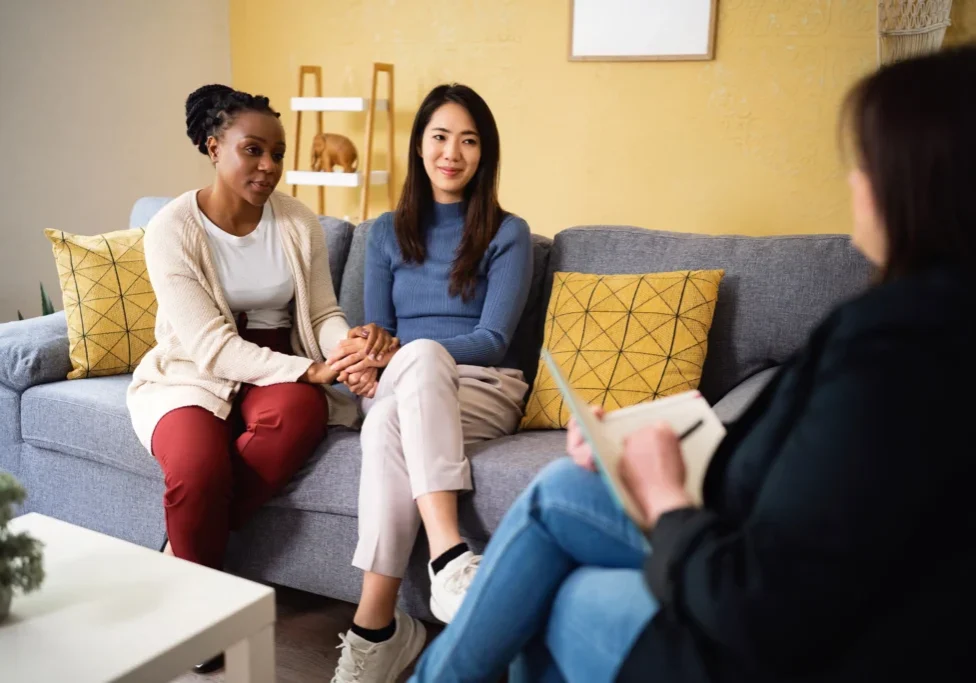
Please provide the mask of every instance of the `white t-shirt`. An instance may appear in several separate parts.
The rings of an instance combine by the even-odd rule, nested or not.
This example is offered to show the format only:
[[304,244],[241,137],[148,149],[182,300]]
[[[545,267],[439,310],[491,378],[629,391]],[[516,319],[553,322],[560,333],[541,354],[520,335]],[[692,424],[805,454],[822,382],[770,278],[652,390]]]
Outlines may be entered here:
[[222,289],[228,304],[235,315],[244,312],[248,318],[247,326],[251,329],[272,329],[291,326],[291,314],[289,306],[294,296],[294,281],[283,249],[271,206],[269,202],[264,205],[261,219],[254,231],[242,237],[229,234],[212,223],[201,211],[209,245]]

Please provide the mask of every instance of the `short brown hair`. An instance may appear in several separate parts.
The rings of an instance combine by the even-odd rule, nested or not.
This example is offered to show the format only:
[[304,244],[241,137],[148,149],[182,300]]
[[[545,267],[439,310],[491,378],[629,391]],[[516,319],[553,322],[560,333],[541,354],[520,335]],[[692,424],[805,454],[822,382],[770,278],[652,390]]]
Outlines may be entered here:
[[842,113],[842,129],[850,133],[859,165],[870,179],[875,201],[887,234],[888,252],[884,275],[885,280],[934,267],[953,266],[972,268],[976,257],[976,43],[888,65],[859,82],[847,96]]

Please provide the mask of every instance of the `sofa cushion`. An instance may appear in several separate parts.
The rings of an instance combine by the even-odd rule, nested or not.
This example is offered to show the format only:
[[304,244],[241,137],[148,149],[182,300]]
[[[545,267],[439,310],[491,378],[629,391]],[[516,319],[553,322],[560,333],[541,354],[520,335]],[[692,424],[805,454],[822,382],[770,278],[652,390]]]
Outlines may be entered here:
[[809,333],[830,309],[864,289],[871,279],[871,266],[851,245],[849,237],[842,235],[782,236],[774,237],[714,236],[656,231],[633,227],[594,226],[573,228],[560,232],[554,239],[544,300],[548,301],[553,272],[562,271],[607,274],[684,270],[725,269],[725,274],[720,289],[700,389],[711,402],[717,401],[734,386],[763,369],[780,364],[804,344]]
[[81,458],[113,466],[126,471],[149,477],[162,478],[159,466],[138,440],[132,427],[125,401],[126,390],[131,380],[129,374],[72,381],[65,381],[33,387],[23,394],[21,408],[22,435],[25,442],[38,447],[62,452]]
[[522,370],[529,385],[531,387],[536,375],[539,358],[539,351],[542,342],[544,317],[546,308],[542,295],[545,285],[547,269],[552,243],[551,239],[537,235],[532,235],[534,268],[527,303],[513,337],[510,353],[516,361],[518,369]]
[[772,367],[754,375],[735,387],[712,407],[722,423],[729,424],[739,419],[746,410],[750,406],[778,372],[779,367]]
[[[542,316],[545,308],[541,299],[552,240],[538,235],[532,235],[534,269],[527,304],[513,338],[512,349],[513,357],[517,359],[519,369],[523,371],[530,385],[535,375],[542,335]],[[339,302],[351,326],[364,324],[364,279],[365,257],[368,231],[374,221],[369,220],[356,227],[342,279],[343,285],[339,298]]]
[[129,228],[141,228],[147,226],[152,217],[162,209],[167,204],[172,201],[172,197],[147,197],[138,198],[130,211]]
[[318,219],[324,231],[329,257],[330,272],[332,277],[335,295],[339,297],[345,267],[353,237],[355,226],[347,221],[327,216],[319,216]]
[[18,321],[0,324],[0,384],[14,391],[22,391],[34,385],[66,379],[71,367],[66,319],[64,312],[60,311],[49,315]]
[[268,504],[275,506],[309,511],[324,512],[357,517],[357,504],[361,455],[358,431],[341,428],[330,428],[325,441],[321,444],[281,494]]
[[[707,352],[708,338],[723,270],[623,275],[602,275],[555,272],[553,288],[546,314],[543,345],[562,374],[584,402],[611,411],[697,389]],[[560,387],[547,364],[540,360],[538,374],[526,406],[521,429],[558,429],[567,427],[571,414]]]
[[0,472],[7,472],[19,478],[21,442],[20,421],[20,398],[17,392],[0,385]]
[[156,297],[149,280],[144,252],[144,228],[133,228],[91,236],[73,234],[51,229],[43,231],[51,243],[60,281],[67,323],[72,368],[69,379],[126,374],[131,373],[145,354],[155,346]]
[[[139,442],[132,428],[125,402],[125,394],[130,378],[125,375],[72,381],[66,381],[34,387],[23,394],[21,423],[24,441],[38,448],[61,452],[154,479],[163,479],[160,467]],[[463,533],[469,538],[486,540],[516,497],[544,465],[565,453],[565,431],[522,433],[468,447],[476,493],[462,496],[460,511]],[[361,451],[358,431],[335,428],[283,492],[268,504],[274,507],[357,516]]]
[[[466,537],[484,540],[493,531],[515,498],[545,464],[565,453],[565,431],[523,433],[469,446],[467,452],[471,458],[475,495],[462,495],[460,511],[463,532]],[[334,429],[282,495],[268,503],[273,506],[357,517],[361,452],[358,431]]]
[[502,518],[515,500],[546,464],[565,455],[566,432],[558,431],[523,432],[510,436],[470,446],[466,451],[471,459],[474,494],[462,496],[459,512],[463,532],[470,537],[485,540],[496,530]]

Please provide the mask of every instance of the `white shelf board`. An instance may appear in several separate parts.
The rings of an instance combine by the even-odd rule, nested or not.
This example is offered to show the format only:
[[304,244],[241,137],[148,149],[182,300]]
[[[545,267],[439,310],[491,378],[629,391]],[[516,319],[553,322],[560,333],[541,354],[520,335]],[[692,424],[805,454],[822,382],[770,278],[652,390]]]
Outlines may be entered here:
[[[292,97],[291,102],[291,111],[324,111],[347,112],[360,112],[368,110],[370,98],[352,97]],[[388,107],[388,99],[378,99],[376,103],[378,111],[386,111]]]
[[[286,171],[286,184],[293,185],[327,186],[334,187],[359,187],[362,183],[364,174],[360,172],[352,173],[328,172],[300,171]],[[389,175],[387,171],[371,171],[371,185],[383,185],[387,183]]]

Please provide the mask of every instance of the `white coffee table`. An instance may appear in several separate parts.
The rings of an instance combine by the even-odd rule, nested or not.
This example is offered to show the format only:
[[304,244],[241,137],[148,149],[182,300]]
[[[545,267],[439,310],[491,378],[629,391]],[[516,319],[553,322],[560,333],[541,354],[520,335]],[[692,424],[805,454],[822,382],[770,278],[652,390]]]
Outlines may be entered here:
[[123,683],[166,683],[222,651],[226,651],[225,680],[229,683],[264,683],[274,681],[274,640],[275,600],[272,588],[197,565],[32,512],[11,521],[14,532],[26,531],[44,543],[43,555],[46,578],[39,592],[14,597],[10,617],[0,625],[0,681],[23,683]]

